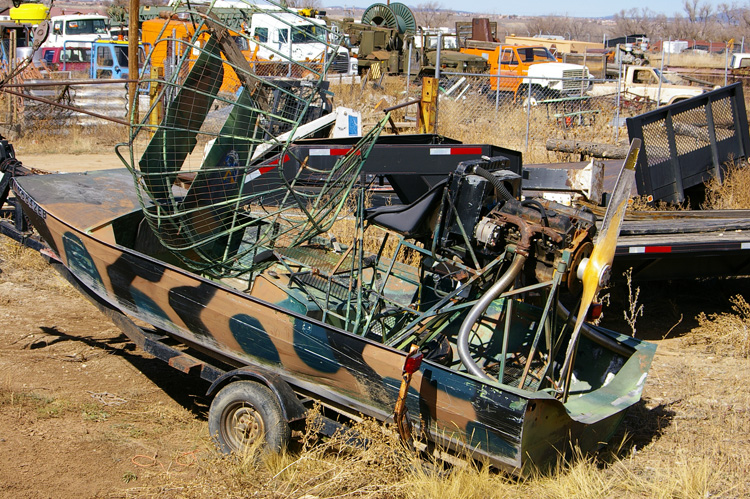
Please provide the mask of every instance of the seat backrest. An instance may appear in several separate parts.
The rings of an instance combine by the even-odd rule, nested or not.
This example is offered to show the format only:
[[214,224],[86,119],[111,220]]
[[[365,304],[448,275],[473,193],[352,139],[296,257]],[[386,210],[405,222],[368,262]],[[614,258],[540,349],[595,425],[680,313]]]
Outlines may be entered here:
[[427,222],[441,200],[447,183],[447,179],[437,184],[415,201],[407,205],[396,205],[379,207],[366,210],[365,218],[368,222],[399,233],[406,237],[415,238],[428,232]]

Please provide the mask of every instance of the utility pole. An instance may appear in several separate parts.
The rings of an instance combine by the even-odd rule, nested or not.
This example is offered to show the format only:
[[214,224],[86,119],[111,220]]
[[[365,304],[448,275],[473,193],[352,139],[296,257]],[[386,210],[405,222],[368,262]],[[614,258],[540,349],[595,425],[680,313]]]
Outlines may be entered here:
[[129,79],[133,80],[128,86],[128,97],[131,114],[131,123],[139,122],[138,109],[138,84],[137,82],[139,75],[139,0],[129,0],[128,47],[128,69]]

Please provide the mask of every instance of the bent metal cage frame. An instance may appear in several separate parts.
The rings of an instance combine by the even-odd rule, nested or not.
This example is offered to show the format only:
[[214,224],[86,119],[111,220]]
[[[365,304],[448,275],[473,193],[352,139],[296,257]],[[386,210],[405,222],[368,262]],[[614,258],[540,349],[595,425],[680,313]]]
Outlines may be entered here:
[[[304,135],[300,126],[331,112],[330,96],[325,77],[337,48],[324,24],[316,23],[273,2],[243,2],[242,12],[249,18],[261,12],[273,19],[282,39],[293,40],[297,32],[304,34],[304,41],[321,52],[310,60],[298,61],[279,51],[277,42],[252,39],[248,31],[234,32],[213,13],[214,5],[195,7],[179,4],[174,8],[185,28],[176,30],[172,21],[165,22],[147,59],[146,66],[160,64],[158,57],[162,56],[165,76],[161,78],[141,77],[140,88],[157,85],[157,96],[142,121],[132,123],[129,145],[119,144],[118,153],[134,177],[147,222],[162,245],[193,269],[213,277],[232,277],[249,272],[260,249],[272,247],[280,241],[292,246],[330,228],[351,193],[366,155],[383,126],[376,127],[362,142],[328,171],[314,171],[308,168],[287,172],[282,161],[268,161],[268,157],[284,158],[293,153],[287,149],[291,141]],[[162,104],[165,110],[162,122],[153,125],[149,120]],[[276,54],[271,61],[256,56],[262,47]],[[299,188],[312,177],[317,185],[313,191]],[[262,206],[263,214],[247,215],[250,206]]]

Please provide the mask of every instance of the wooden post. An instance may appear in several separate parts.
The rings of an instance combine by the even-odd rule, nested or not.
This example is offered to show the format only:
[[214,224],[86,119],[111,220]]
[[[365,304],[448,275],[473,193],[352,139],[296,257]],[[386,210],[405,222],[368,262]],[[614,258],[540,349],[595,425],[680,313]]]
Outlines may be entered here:
[[435,127],[438,92],[438,79],[431,77],[423,77],[422,92],[420,111],[418,114],[418,124],[419,133],[434,133]]
[[128,47],[128,65],[129,79],[135,80],[129,84],[128,98],[130,107],[132,124],[139,121],[138,110],[138,86],[137,82],[139,75],[139,0],[129,0]]
[[[16,31],[11,29],[9,34],[10,36],[9,44],[8,63],[9,74],[13,74],[15,72],[17,60],[16,61],[17,37]],[[16,124],[16,98],[8,94],[8,100],[9,104],[8,108],[9,114],[9,118],[11,126]],[[14,83],[18,81],[17,77],[10,82]]]
[[152,110],[149,116],[149,124],[152,125],[151,134],[155,133],[156,128],[161,122],[163,116],[162,105],[161,101],[156,102],[159,96],[161,89],[161,83],[157,83],[157,80],[161,81],[163,76],[164,68],[162,67],[152,67],[150,76],[151,82],[149,94],[150,102],[150,107]]

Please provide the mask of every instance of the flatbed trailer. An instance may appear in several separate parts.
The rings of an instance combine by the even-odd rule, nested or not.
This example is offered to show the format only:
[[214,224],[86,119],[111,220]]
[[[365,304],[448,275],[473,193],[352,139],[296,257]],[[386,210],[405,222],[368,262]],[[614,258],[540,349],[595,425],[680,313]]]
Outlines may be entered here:
[[619,237],[615,260],[616,269],[633,268],[633,276],[643,279],[657,280],[725,276],[750,276],[750,210],[709,210],[705,211],[665,212],[643,212],[649,216],[638,219],[627,220]]

